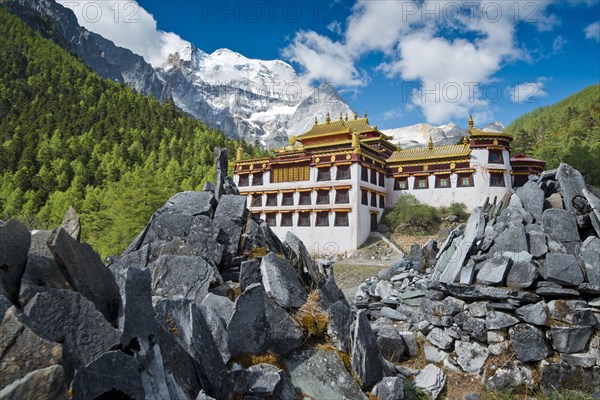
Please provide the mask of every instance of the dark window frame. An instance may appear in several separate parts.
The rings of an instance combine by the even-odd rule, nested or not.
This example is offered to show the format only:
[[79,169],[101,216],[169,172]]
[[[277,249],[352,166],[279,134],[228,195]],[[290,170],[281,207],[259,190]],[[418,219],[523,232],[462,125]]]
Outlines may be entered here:
[[379,208],[380,208],[384,209],[385,207],[385,196],[381,194],[379,196]]
[[289,226],[293,226],[293,217],[292,213],[282,213],[281,216],[281,222],[280,226],[285,227]]
[[[299,195],[299,201],[298,205],[312,205],[311,192],[307,191],[305,192],[300,192]],[[308,201],[305,200],[307,199]]]
[[250,181],[249,174],[245,174],[243,175],[239,175],[238,184],[239,187],[243,187],[250,186]]
[[267,194],[266,205],[268,207],[277,206],[277,194]]
[[266,213],[265,216],[265,222],[270,226],[277,226],[277,214],[275,213]]
[[[255,173],[254,175],[253,173],[252,184],[254,186],[262,186],[264,183],[263,177],[263,173]],[[260,179],[257,179],[258,178]]]
[[[394,185],[394,191],[408,190],[408,178],[395,178]],[[400,183],[404,183],[404,187],[401,187]]]
[[281,205],[284,206],[293,206],[294,204],[294,193],[290,193],[283,193],[282,196],[282,200]]
[[368,206],[368,191],[363,189],[361,191],[361,204],[364,205]]
[[495,164],[504,164],[504,156],[503,151],[499,150],[489,150],[488,155],[488,163]]
[[[316,221],[315,226],[319,227],[323,227],[330,226],[329,223],[329,212],[327,211],[323,211],[321,212],[317,212],[316,215]],[[324,217],[326,221],[326,223],[322,222]]]
[[362,165],[361,168],[361,181],[368,182],[369,182],[369,168],[366,166]]
[[341,190],[336,190],[335,199],[335,203],[338,204],[349,204],[349,189],[339,189]]
[[345,227],[349,226],[349,219],[348,212],[335,212],[334,222],[334,226],[340,226]]
[[[323,168],[317,168],[317,181],[321,182],[324,181],[330,181],[331,179],[331,171],[329,167],[325,167]],[[325,173],[324,171],[326,171],[326,175]]]
[[310,219],[310,213],[308,212],[300,212],[298,216],[298,221],[297,226],[302,227],[307,227],[311,226]]
[[378,185],[381,187],[385,187],[385,174],[381,173],[379,173],[379,180]]
[[[429,176],[424,176],[426,177],[415,177],[413,185],[413,189],[416,190],[421,190],[428,189],[429,187]],[[425,185],[421,187],[420,184],[420,182],[425,182]]]
[[[473,187],[474,185],[474,181],[472,172],[468,174],[458,174],[457,188],[458,187]],[[468,178],[468,185],[465,185],[463,181],[466,178]]]
[[[451,188],[451,184],[450,175],[436,175],[435,182],[435,188]],[[447,183],[445,186],[441,185],[442,179],[445,179]]]
[[377,207],[377,193],[375,192],[371,192],[371,198],[370,205],[373,207]]
[[[489,183],[490,187],[505,187],[506,185],[504,175],[504,173],[491,172],[490,175],[490,179]],[[494,181],[497,177],[499,180],[498,182],[494,182]]]
[[[330,197],[329,190],[318,190],[317,193],[316,205],[330,204]],[[325,202],[325,196],[327,200]]]
[[338,166],[337,169],[337,180],[346,180],[351,179],[351,174],[350,165],[345,165],[347,166]]
[[251,198],[251,207],[262,207],[263,202],[262,201],[262,194],[253,194]]
[[371,173],[370,180],[369,182],[374,185],[377,185],[378,183],[377,181],[378,177],[378,173],[376,169],[371,169]]

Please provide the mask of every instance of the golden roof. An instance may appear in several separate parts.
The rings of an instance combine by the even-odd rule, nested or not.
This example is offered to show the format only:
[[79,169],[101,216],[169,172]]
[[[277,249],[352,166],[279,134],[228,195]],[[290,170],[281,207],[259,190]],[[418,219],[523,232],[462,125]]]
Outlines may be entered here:
[[511,140],[513,139],[512,135],[502,132],[488,132],[481,130],[477,128],[473,128],[468,130],[471,137],[502,137]]
[[297,140],[301,140],[328,134],[335,134],[356,132],[360,134],[368,132],[378,131],[377,128],[373,127],[368,124],[368,118],[358,118],[346,120],[342,119],[338,120],[330,120],[330,122],[318,123],[313,125],[311,129],[303,134],[296,137]]
[[396,151],[387,159],[387,162],[401,162],[406,161],[427,160],[447,158],[465,157],[470,156],[471,150],[468,145],[453,145],[451,146],[445,146],[429,148],[430,147]]

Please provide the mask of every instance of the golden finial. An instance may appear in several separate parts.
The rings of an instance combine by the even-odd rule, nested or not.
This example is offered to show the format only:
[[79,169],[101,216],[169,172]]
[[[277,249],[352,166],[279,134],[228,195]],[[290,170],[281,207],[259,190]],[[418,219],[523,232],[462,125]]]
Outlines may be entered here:
[[428,148],[431,150],[433,149],[433,142],[431,134],[429,138]]
[[345,116],[345,121],[348,121],[348,113],[346,113]]
[[470,115],[468,124],[469,128],[469,130],[475,129],[474,128],[474,123],[472,115]]
[[296,142],[296,138],[295,136],[291,136],[288,141],[290,142],[288,143],[292,146],[294,146]]
[[331,118],[330,119],[330,114],[331,113],[327,112],[326,117],[326,123],[329,124],[330,124]]
[[341,111],[340,114],[339,120],[342,121],[343,119],[343,114]]
[[314,121],[314,125],[317,125],[318,124],[318,120],[316,116],[315,115]]
[[357,120],[358,119],[358,115],[357,112],[354,112],[354,120]]
[[364,112],[364,117],[366,121],[367,124],[369,124],[367,111]]
[[356,149],[360,148],[360,139],[359,135],[355,130],[352,134],[352,147]]
[[237,149],[236,157],[236,161],[242,161],[243,159],[243,148],[240,144]]
[[402,149],[399,141],[397,145],[396,144],[397,151],[401,151]]
[[369,117],[368,116],[367,111],[364,112],[364,117],[365,119]]
[[463,145],[465,145],[465,146],[469,144],[469,141],[466,135],[466,133],[463,137]]

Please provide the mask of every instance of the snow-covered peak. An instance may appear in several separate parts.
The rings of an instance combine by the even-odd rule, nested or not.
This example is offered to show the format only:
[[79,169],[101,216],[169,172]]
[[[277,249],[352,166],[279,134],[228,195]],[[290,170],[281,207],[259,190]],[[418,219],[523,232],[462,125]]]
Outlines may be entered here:
[[500,122],[496,121],[488,125],[482,129],[482,131],[487,132],[500,133],[504,132],[505,128],[505,126]]
[[417,124],[405,127],[397,128],[383,131],[385,134],[393,136],[392,142],[399,144],[404,148],[420,147],[427,145],[431,136],[435,145],[449,145],[454,144],[467,133],[467,130],[459,128],[453,121],[445,125],[435,126],[425,123]]

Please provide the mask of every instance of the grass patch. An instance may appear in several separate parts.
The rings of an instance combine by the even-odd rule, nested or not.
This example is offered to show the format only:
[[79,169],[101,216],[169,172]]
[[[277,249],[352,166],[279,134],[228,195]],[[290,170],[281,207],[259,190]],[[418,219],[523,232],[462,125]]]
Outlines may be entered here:
[[347,289],[357,287],[368,277],[376,276],[381,269],[386,267],[381,265],[379,266],[368,265],[361,263],[353,263],[343,260],[337,262],[333,265],[333,269],[336,282],[341,289]]
[[317,292],[311,292],[309,295],[307,300],[301,308],[292,315],[292,318],[299,324],[303,331],[305,340],[312,339],[319,339],[324,338],[327,330],[328,320],[328,316],[321,308],[318,302],[319,298]]
[[428,400],[430,397],[421,389],[415,386],[414,381],[404,380],[404,400]]
[[227,364],[227,365],[230,370],[234,362],[240,365],[244,368],[259,364],[270,364],[275,366],[282,370],[289,376],[289,372],[286,366],[279,358],[275,353],[267,352],[259,355],[255,355],[250,353],[246,353],[232,357]]

